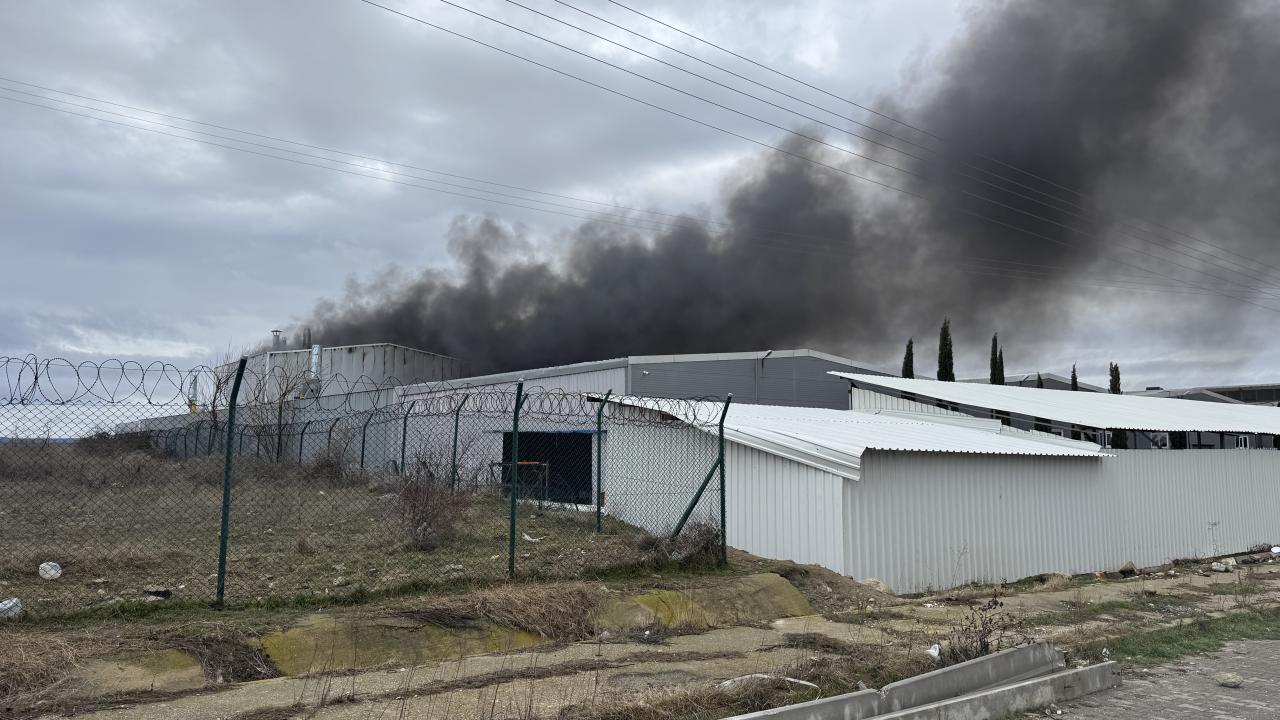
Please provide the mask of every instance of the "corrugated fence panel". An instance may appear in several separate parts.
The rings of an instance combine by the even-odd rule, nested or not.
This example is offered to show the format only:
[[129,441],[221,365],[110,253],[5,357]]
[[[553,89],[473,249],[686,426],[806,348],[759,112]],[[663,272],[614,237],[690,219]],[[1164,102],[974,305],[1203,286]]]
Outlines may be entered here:
[[1266,450],[1208,450],[1152,451],[1131,450],[1098,460],[1083,459],[870,452],[862,457],[862,482],[846,484],[844,495],[846,574],[859,578],[878,577],[899,592],[916,592],[974,582],[1010,580],[1048,572],[1079,573],[1117,568],[1130,560],[1142,568],[1176,559],[1245,551],[1252,545],[1280,541],[1280,453]]

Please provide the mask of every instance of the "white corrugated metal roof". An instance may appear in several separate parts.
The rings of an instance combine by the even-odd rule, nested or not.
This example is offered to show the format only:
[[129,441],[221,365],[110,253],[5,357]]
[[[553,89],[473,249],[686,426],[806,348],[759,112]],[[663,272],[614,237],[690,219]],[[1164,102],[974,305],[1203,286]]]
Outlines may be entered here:
[[966,406],[1000,411],[1088,427],[1167,432],[1212,432],[1251,433],[1280,435],[1280,412],[1277,408],[1236,404],[1197,402],[1177,399],[1108,394],[901,378],[839,372],[830,372],[870,389],[884,388]]
[[[1052,442],[1036,439],[1032,434],[1003,427],[998,421],[979,421],[971,426],[855,411],[732,403],[725,421],[725,439],[854,479],[858,479],[861,455],[867,450],[878,450],[1070,457],[1104,457],[1096,445],[1054,438]],[[650,398],[622,397],[610,401],[671,413],[682,405]],[[722,404],[717,402],[691,403],[702,429],[715,433],[715,427],[705,424],[706,418],[718,418]]]

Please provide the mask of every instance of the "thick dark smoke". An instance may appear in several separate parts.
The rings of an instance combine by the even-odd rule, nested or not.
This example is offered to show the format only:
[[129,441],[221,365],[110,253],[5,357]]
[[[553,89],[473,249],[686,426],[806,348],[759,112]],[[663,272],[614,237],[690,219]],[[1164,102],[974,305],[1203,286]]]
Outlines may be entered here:
[[[880,104],[946,140],[947,153],[912,152],[932,160],[919,163],[879,150],[879,156],[910,168],[915,178],[857,165],[847,167],[930,196],[919,202],[784,155],[763,155],[749,174],[729,179],[722,228],[687,219],[676,229],[651,232],[598,223],[583,224],[552,257],[529,259],[526,243],[509,225],[495,218],[458,217],[448,237],[458,268],[426,270],[413,279],[387,275],[352,287],[345,298],[320,303],[309,323],[323,344],[391,341],[466,358],[477,373],[639,354],[752,350],[809,345],[876,360],[895,353],[907,336],[927,337],[947,313],[962,339],[996,331],[1034,344],[1081,322],[1095,322],[1099,289],[1079,283],[1108,275],[1219,285],[1242,297],[1256,298],[1255,289],[1231,288],[1225,281],[1259,285],[1262,281],[1163,249],[1120,219],[1146,218],[1200,234],[1243,254],[1280,264],[1273,239],[1280,216],[1276,195],[1280,140],[1280,23],[1267,6],[1230,2],[1076,0],[998,4],[976,12],[952,49],[913,68],[907,88]],[[1044,277],[1022,278],[973,273],[973,258],[1018,262]],[[794,143],[789,149],[834,164],[851,158]],[[891,131],[928,147],[945,147],[935,138],[898,126]],[[1159,259],[1164,256],[1223,277],[1215,281]],[[1169,301],[1202,296],[1156,296],[1153,311]],[[1157,257],[1122,252],[1117,243],[1139,247]],[[1158,273],[1144,278],[1136,265]]]

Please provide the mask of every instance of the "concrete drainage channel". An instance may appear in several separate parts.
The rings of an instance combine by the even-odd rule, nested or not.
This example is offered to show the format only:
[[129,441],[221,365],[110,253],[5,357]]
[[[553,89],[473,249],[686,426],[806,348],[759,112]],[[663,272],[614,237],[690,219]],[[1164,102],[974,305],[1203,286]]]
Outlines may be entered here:
[[1066,670],[1064,654],[1050,644],[1040,642],[1023,647],[1011,649],[887,685],[879,690],[872,689],[739,716],[730,720],[772,719],[776,720],[977,720],[1001,717],[1009,713],[1036,709],[1115,687],[1119,682],[1113,662]]

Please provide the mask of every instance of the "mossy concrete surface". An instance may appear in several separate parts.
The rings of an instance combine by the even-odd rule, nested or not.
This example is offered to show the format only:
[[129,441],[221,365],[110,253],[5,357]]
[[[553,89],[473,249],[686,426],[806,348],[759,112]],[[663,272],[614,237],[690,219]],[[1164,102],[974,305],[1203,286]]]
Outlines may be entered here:
[[85,662],[73,675],[71,685],[73,695],[95,695],[144,691],[176,692],[202,688],[207,680],[200,660],[190,653],[174,649],[167,649],[126,655],[118,658],[96,659]]
[[717,627],[766,623],[781,618],[811,615],[815,612],[804,596],[786,579],[774,573],[762,573],[733,579],[711,586],[681,590],[661,590],[613,601],[605,608],[600,619],[600,626],[605,629],[622,631],[655,625],[671,627]]
[[517,650],[549,642],[536,634],[506,629],[488,623],[462,628],[448,628],[398,617],[349,619],[325,614],[313,614],[293,628],[261,637],[262,648],[273,664],[281,673],[289,675],[379,667],[390,665],[411,666],[444,659]]

